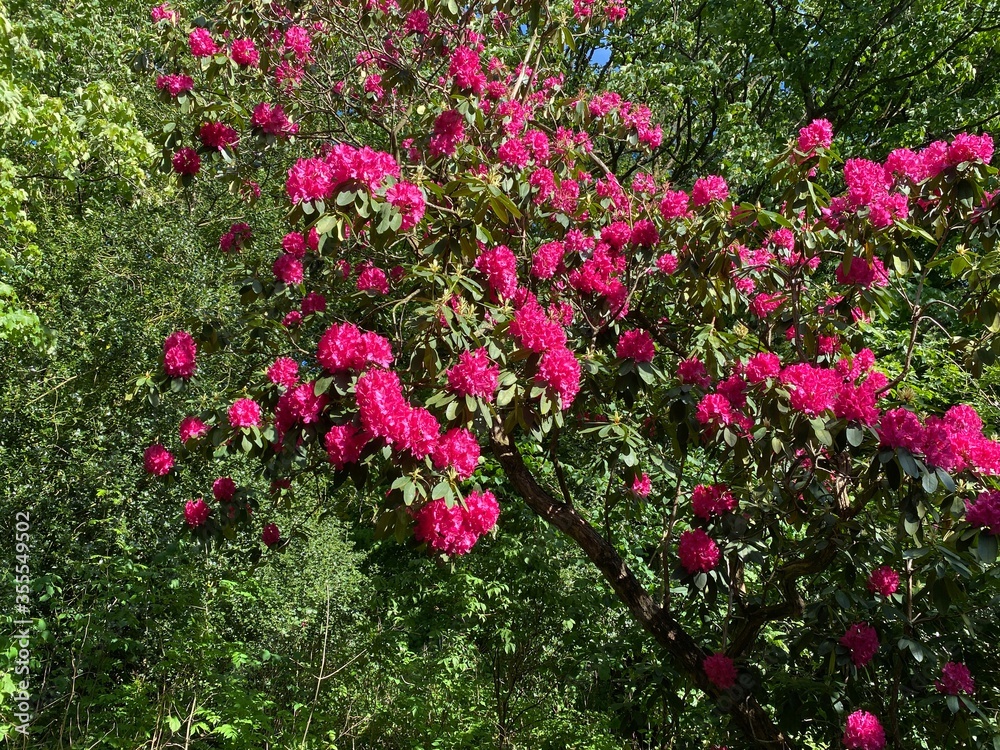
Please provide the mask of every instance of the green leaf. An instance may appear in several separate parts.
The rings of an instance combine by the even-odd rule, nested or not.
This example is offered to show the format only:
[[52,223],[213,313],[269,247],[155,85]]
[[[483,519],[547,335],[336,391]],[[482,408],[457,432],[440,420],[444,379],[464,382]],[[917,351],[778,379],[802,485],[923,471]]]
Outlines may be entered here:
[[979,532],[978,547],[978,555],[981,561],[987,564],[991,564],[996,561],[998,552],[998,546],[997,537],[984,531]]

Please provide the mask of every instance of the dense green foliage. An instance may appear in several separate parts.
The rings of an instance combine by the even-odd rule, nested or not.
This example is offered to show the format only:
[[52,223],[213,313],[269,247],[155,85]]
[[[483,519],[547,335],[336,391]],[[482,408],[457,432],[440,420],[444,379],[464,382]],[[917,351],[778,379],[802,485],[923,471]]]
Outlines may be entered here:
[[[158,342],[199,309],[227,319],[238,297],[213,252],[221,231],[253,210],[221,185],[200,186],[193,197],[153,170],[163,137],[147,71],[154,49],[145,6],[8,2],[0,5],[0,375],[0,549],[8,550],[17,510],[31,511],[32,672],[36,717],[27,741],[12,731],[13,649],[0,657],[0,731],[9,747],[140,747],[633,748],[702,748],[726,739],[718,713],[634,626],[625,610],[570,543],[521,506],[506,506],[500,534],[458,563],[443,565],[336,515],[319,513],[329,488],[317,484],[314,512],[303,514],[276,495],[265,510],[296,535],[279,555],[242,542],[207,554],[182,532],[180,506],[142,473],[141,449],[153,436],[174,431],[179,412],[149,409],[137,384],[159,357]],[[587,46],[567,65],[579,86],[606,85],[655,103],[670,130],[656,162],[683,180],[723,163],[732,182],[757,189],[763,162],[798,125],[820,115],[831,118],[854,150],[869,146],[880,158],[892,147],[992,123],[999,108],[993,3],[894,3],[860,13],[839,3],[777,4],[702,4],[690,12],[662,4],[635,5],[627,23],[599,44],[614,51],[607,69],[590,67]],[[941,409],[962,393],[994,428],[1000,415],[1000,375],[988,364],[972,377],[961,318],[950,317],[947,335],[932,328],[914,349],[908,385],[915,405]],[[907,319],[882,321],[870,334],[883,366],[898,371],[907,357]],[[582,496],[600,497],[615,466],[568,463],[568,482]],[[962,611],[985,644],[998,642],[996,599],[990,608]],[[639,575],[655,582],[654,548],[637,534],[617,541],[647,566]],[[993,598],[970,580],[966,591],[944,591],[945,608]],[[5,553],[0,622],[13,621],[12,561]],[[255,230],[280,236],[281,216],[254,213]],[[982,678],[984,711],[997,711],[995,677]],[[688,471],[708,480],[712,466],[698,453]],[[800,685],[789,679],[777,699],[794,706]],[[945,286],[933,293],[960,303],[963,289]],[[949,711],[926,696],[913,712]],[[631,510],[619,505],[612,520],[627,529]],[[988,675],[986,658],[970,654],[969,665]],[[614,164],[624,185],[635,163]],[[499,468],[490,466],[492,487],[505,487]],[[795,648],[765,632],[777,651]],[[925,658],[917,643],[905,646],[919,663]],[[834,662],[832,646],[815,671]]]

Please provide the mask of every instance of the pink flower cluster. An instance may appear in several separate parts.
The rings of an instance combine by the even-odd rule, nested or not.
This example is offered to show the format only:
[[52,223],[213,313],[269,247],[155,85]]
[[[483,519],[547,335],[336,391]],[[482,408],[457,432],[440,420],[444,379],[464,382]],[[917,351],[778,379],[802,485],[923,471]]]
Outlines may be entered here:
[[904,448],[915,454],[923,454],[929,464],[949,472],[959,472],[970,468],[989,475],[1000,475],[1000,444],[983,436],[981,419],[971,406],[957,405],[949,409],[943,417],[930,416],[922,424],[918,416],[911,411],[901,408],[888,411],[882,416],[878,432],[883,445],[892,448]]
[[558,272],[564,270],[563,259],[566,253],[566,248],[564,242],[554,241],[540,245],[532,257],[532,264],[531,275],[540,279],[550,279]]
[[720,558],[720,551],[715,541],[703,529],[698,528],[685,531],[681,534],[678,545],[678,556],[681,564],[688,573],[709,572],[717,566]]
[[799,130],[797,148],[801,153],[812,154],[818,148],[829,149],[833,141],[833,126],[827,119],[818,119],[812,121],[809,125]]
[[458,503],[450,507],[443,498],[430,501],[417,511],[414,535],[417,541],[428,544],[431,548],[451,555],[463,555],[470,551],[480,538],[494,528],[499,517],[499,506],[495,496],[489,491],[481,492],[475,491],[466,496],[464,506]]
[[465,428],[454,428],[444,434],[433,449],[432,456],[435,467],[440,470],[450,468],[454,470],[458,478],[462,480],[470,478],[474,473],[478,465],[480,457],[480,447],[474,435]]
[[189,47],[192,55],[199,58],[210,57],[218,53],[220,49],[208,29],[202,28],[196,28],[190,32],[189,39]]
[[882,566],[873,570],[869,577],[867,585],[868,590],[873,593],[877,593],[885,597],[891,596],[897,591],[900,581],[900,576],[891,566]]
[[187,525],[192,529],[197,528],[205,524],[211,512],[211,510],[202,498],[198,498],[195,500],[190,500],[186,502],[184,510],[184,515]]
[[886,744],[885,732],[877,717],[870,713],[860,710],[854,712],[847,717],[846,725],[842,740],[842,744],[849,750],[882,750]]
[[261,541],[269,548],[271,548],[278,544],[281,540],[281,536],[280,531],[277,525],[273,523],[268,523],[263,528],[261,536]]
[[172,9],[168,3],[162,3],[161,5],[155,6],[150,10],[152,21],[155,23],[165,20],[172,24],[176,24],[178,16],[176,11]]
[[212,487],[213,495],[217,501],[225,503],[231,502],[237,490],[237,486],[231,477],[218,477],[213,483]]
[[854,623],[841,638],[839,643],[849,651],[852,662],[856,667],[861,668],[868,664],[878,651],[879,645],[877,631],[866,623]]
[[437,446],[440,426],[434,416],[424,408],[411,406],[403,395],[401,383],[395,373],[379,369],[370,369],[361,375],[356,385],[355,394],[362,426],[375,437],[382,438],[390,445],[399,450],[407,450],[418,459],[428,456]]
[[699,207],[706,206],[713,202],[721,202],[726,200],[729,195],[729,191],[727,183],[721,176],[715,175],[709,175],[695,181],[691,193],[691,198],[694,206]]
[[350,322],[330,326],[321,338],[318,345],[317,360],[329,373],[334,374],[348,370],[359,371],[372,364],[387,368],[392,364],[393,358],[390,341],[373,332],[362,331]]
[[441,156],[452,156],[457,152],[457,147],[465,138],[464,117],[456,110],[446,110],[439,115],[434,122],[432,134],[428,144],[428,151],[432,157]]
[[252,231],[249,225],[244,222],[238,222],[231,225],[228,231],[221,236],[219,242],[219,246],[221,251],[226,253],[239,251],[245,249],[252,239]]
[[364,448],[371,439],[372,435],[350,423],[342,425],[333,425],[324,438],[324,445],[330,461],[337,470],[343,470],[346,465],[357,462]]
[[183,147],[173,154],[171,161],[172,166],[175,172],[181,175],[195,175],[200,171],[201,161],[199,154],[192,147]]
[[404,181],[400,181],[388,188],[385,195],[386,201],[398,210],[402,218],[400,231],[407,231],[417,225],[425,214],[426,201],[422,192],[415,184]]
[[646,330],[628,330],[620,336],[616,348],[616,356],[620,359],[630,359],[636,362],[643,363],[652,362],[655,355],[655,346],[651,335]]
[[260,427],[262,418],[261,409],[259,405],[253,399],[247,398],[242,398],[237,400],[228,408],[227,415],[228,422],[232,427],[237,429],[255,427]]
[[299,159],[289,171],[286,183],[286,192],[291,202],[295,203],[329,199],[340,186],[350,181],[358,183],[370,192],[377,191],[387,177],[400,177],[399,166],[390,154],[373,150],[367,146],[357,149],[345,143],[340,143],[331,148],[324,158],[315,157]]
[[307,381],[295,387],[289,389],[279,397],[274,414],[274,422],[279,445],[284,439],[286,434],[296,425],[312,425],[318,422],[329,400],[326,394],[317,395],[315,391],[315,382]]
[[957,662],[947,662],[942,669],[941,677],[934,683],[938,692],[948,695],[957,695],[962,692],[972,695],[975,691],[975,683],[967,666]]
[[292,123],[285,113],[281,105],[272,105],[267,102],[261,102],[253,108],[251,119],[251,126],[265,134],[281,138],[286,138],[297,133],[299,128],[298,123]]
[[149,446],[145,449],[143,458],[145,471],[155,476],[165,476],[170,472],[174,465],[174,459],[166,447],[158,443]]
[[982,528],[984,532],[990,535],[1000,534],[1000,490],[987,490],[980,493],[974,502],[966,501],[966,520],[970,525]]
[[635,496],[643,498],[648,497],[652,490],[652,485],[650,477],[647,473],[643,473],[634,477],[630,490]]
[[197,439],[208,433],[208,425],[196,417],[192,416],[187,416],[180,421],[178,430],[180,441],[185,444],[188,440]]
[[203,124],[199,131],[199,138],[204,145],[208,148],[218,150],[222,150],[231,148],[237,144],[239,140],[238,132],[230,126],[222,122],[216,121],[211,121]]
[[505,299],[510,298],[518,288],[517,261],[516,257],[508,247],[502,245],[495,248],[481,252],[475,262],[474,267],[486,277],[490,289],[498,298]]
[[710,682],[721,691],[726,691],[732,688],[736,683],[738,672],[732,659],[721,653],[717,652],[703,659],[703,669]]
[[470,396],[481,398],[487,401],[492,401],[498,385],[499,367],[491,363],[486,348],[482,348],[475,350],[466,350],[460,353],[457,364],[447,370],[446,375],[449,389],[461,397]]
[[194,81],[190,76],[174,74],[159,76],[156,81],[156,88],[162,91],[165,90],[173,97],[177,97],[192,90],[194,85]]
[[738,504],[727,486],[723,484],[697,485],[692,492],[691,501],[693,514],[698,517],[707,521],[714,516],[721,516],[734,510]]
[[196,345],[192,336],[185,331],[178,331],[171,334],[165,339],[163,347],[164,357],[164,372],[171,377],[189,379],[193,376],[197,368],[196,355]]
[[238,65],[242,67],[257,67],[259,60],[259,53],[253,40],[248,38],[235,40],[232,45],[230,54],[233,61]]
[[863,288],[888,286],[889,281],[888,272],[883,263],[877,258],[873,258],[870,264],[858,257],[853,257],[846,274],[842,265],[837,267],[835,275],[838,283],[856,285]]

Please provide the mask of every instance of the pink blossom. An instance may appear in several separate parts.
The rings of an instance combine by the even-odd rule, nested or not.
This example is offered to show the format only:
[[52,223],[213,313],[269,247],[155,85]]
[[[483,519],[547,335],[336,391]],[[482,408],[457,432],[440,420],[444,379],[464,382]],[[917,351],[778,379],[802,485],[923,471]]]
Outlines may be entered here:
[[509,328],[510,333],[518,339],[522,347],[538,353],[551,349],[562,347],[566,344],[566,335],[562,326],[557,322],[551,320],[535,299],[531,299],[516,311]]
[[230,502],[233,498],[237,490],[237,486],[231,477],[218,477],[213,483],[212,487],[213,495],[218,502]]
[[691,500],[692,506],[692,511],[694,515],[707,521],[714,516],[721,516],[735,509],[737,502],[726,485],[721,484],[713,485],[697,485],[692,492]]
[[164,20],[168,21],[171,24],[176,24],[177,20],[177,12],[171,8],[168,3],[162,3],[161,5],[152,7],[150,12],[153,23],[157,23]]
[[891,566],[882,566],[873,570],[869,577],[867,585],[868,590],[873,593],[878,593],[884,597],[890,596],[897,591],[900,581],[900,576]]
[[310,292],[302,299],[301,308],[303,315],[325,312],[327,308],[327,301],[324,295],[315,292]]
[[687,216],[689,211],[689,196],[684,191],[678,190],[676,191],[667,191],[660,202],[659,206],[660,212],[663,218],[668,221],[679,218],[683,218]]
[[205,524],[211,512],[211,510],[202,498],[198,498],[195,500],[190,500],[186,502],[184,510],[184,515],[187,525],[192,529],[197,528]]
[[172,165],[175,172],[181,175],[195,175],[200,171],[201,163],[200,155],[191,147],[183,147],[173,154],[171,161]]
[[364,448],[371,439],[371,435],[353,424],[349,423],[342,425],[333,425],[324,438],[324,446],[327,452],[329,460],[337,471],[343,470],[347,464],[357,463]]
[[367,263],[358,275],[356,286],[357,290],[363,292],[369,292],[382,295],[388,294],[389,290],[388,280],[384,271],[381,268]]
[[882,415],[878,432],[882,445],[891,448],[904,448],[913,453],[922,453],[925,439],[924,430],[917,415],[910,411],[902,408],[898,408],[888,411]]
[[277,525],[273,523],[268,523],[263,528],[261,536],[261,541],[269,548],[271,548],[278,544],[281,540],[281,536],[280,531]]
[[237,252],[243,249],[249,244],[252,239],[252,231],[249,225],[244,222],[238,222],[231,225],[228,231],[220,237],[219,244],[221,252]]
[[465,350],[459,356],[458,363],[446,372],[449,390],[462,397],[471,395],[492,402],[498,384],[499,368],[490,362],[486,348],[481,348],[473,351]]
[[414,535],[417,541],[425,543],[434,549],[450,555],[463,555],[470,551],[480,537],[492,530],[499,516],[499,506],[493,493],[473,491],[465,499],[465,507],[458,503],[450,507],[444,499],[436,499],[424,505],[415,515]]
[[165,340],[163,345],[164,359],[164,372],[171,377],[189,379],[193,376],[197,368],[196,357],[196,345],[192,336],[185,331],[178,331],[169,335]]
[[738,673],[733,660],[722,653],[717,652],[705,658],[702,665],[705,673],[711,683],[719,690],[726,691],[732,688],[736,682]]
[[510,298],[518,287],[517,264],[517,258],[510,249],[502,245],[490,250],[484,251],[477,257],[474,267],[486,276],[490,288],[499,298]]
[[883,263],[877,258],[873,258],[870,264],[857,257],[852,257],[848,270],[844,272],[842,264],[836,268],[836,280],[842,284],[854,284],[866,289],[872,286],[885,287],[889,282],[888,273]]
[[192,55],[199,58],[208,57],[216,54],[221,50],[212,37],[211,33],[205,28],[197,28],[190,32],[189,39],[189,47]]
[[537,278],[544,279],[552,278],[561,267],[566,250],[564,243],[556,241],[542,244],[535,252],[532,259],[531,275]]
[[784,296],[781,292],[771,293],[761,293],[755,296],[751,303],[750,308],[751,312],[756,316],[760,318],[764,318],[783,307],[785,300]]
[[714,201],[725,201],[729,195],[728,185],[723,177],[716,175],[711,175],[698,179],[693,185],[691,196],[694,206],[699,207],[703,207]]
[[943,666],[941,677],[934,683],[938,692],[948,695],[958,695],[963,692],[972,695],[975,691],[975,683],[968,668],[965,664],[949,661]]
[[972,526],[982,528],[986,534],[995,535],[1000,534],[1000,490],[987,490],[980,493],[974,502],[966,501],[966,521]]
[[833,370],[816,367],[807,363],[797,363],[784,368],[780,375],[780,381],[789,389],[789,399],[791,407],[810,416],[817,416],[833,408],[843,379]]
[[881,750],[887,745],[884,730],[877,717],[870,713],[860,710],[852,713],[847,718],[845,730],[842,740],[843,746],[849,750]]
[[554,392],[559,395],[562,410],[568,409],[580,389],[580,383],[581,369],[579,363],[571,350],[563,346],[549,349],[544,352],[538,367],[537,379],[547,385]]
[[428,144],[428,150],[431,156],[452,156],[456,153],[457,147],[465,138],[464,117],[456,110],[446,110],[437,117],[434,123],[432,136]]
[[272,270],[276,279],[286,284],[293,285],[301,284],[304,278],[302,262],[292,254],[284,253],[273,262]]
[[208,432],[208,425],[199,419],[193,416],[187,416],[179,423],[179,436],[182,443],[185,443],[189,440],[200,438]]
[[799,151],[810,155],[817,147],[825,149],[829,149],[832,144],[833,138],[833,126],[827,119],[818,119],[812,121],[809,125],[799,130],[799,135],[797,145]]
[[649,248],[659,243],[660,238],[654,223],[649,220],[641,220],[636,222],[632,229],[630,236],[630,240],[631,244],[641,247]]
[[234,40],[231,50],[231,56],[232,60],[242,67],[256,67],[259,61],[259,53],[253,40],[249,38]]
[[657,269],[662,273],[666,275],[671,275],[676,272],[679,265],[679,260],[676,254],[668,253],[662,255],[657,258],[656,263]]
[[993,140],[989,134],[975,135],[962,133],[955,136],[948,148],[946,158],[947,163],[951,165],[957,165],[961,163],[979,161],[987,164],[991,161],[994,149]]
[[688,384],[697,386],[704,389],[711,385],[711,379],[708,375],[704,363],[696,357],[692,357],[679,362],[677,368],[677,376],[682,384]]
[[631,330],[623,333],[619,338],[616,349],[616,356],[621,359],[630,359],[636,362],[643,363],[652,362],[655,355],[655,349],[653,340],[650,334],[644,330]]
[[298,364],[294,359],[287,357],[278,357],[268,369],[266,374],[268,379],[274,384],[290,388],[294,387],[298,381]]
[[390,341],[372,332],[363,332],[351,323],[331,325],[320,339],[317,352],[317,360],[331,375],[346,370],[360,371],[370,364],[388,367],[392,365],[393,357]]
[[635,496],[644,498],[649,496],[652,490],[652,485],[650,477],[647,473],[643,473],[640,475],[636,475],[633,480],[630,490]]
[[416,8],[408,13],[405,20],[403,30],[405,35],[416,34],[420,34],[425,35],[429,33],[431,20],[427,11],[422,8]]
[[451,55],[448,74],[453,77],[456,87],[464,91],[470,91],[477,95],[481,94],[486,83],[486,76],[482,73],[479,54],[470,48],[463,46],[458,46]]
[[219,150],[223,150],[235,146],[239,140],[239,136],[236,130],[223,122],[211,121],[203,124],[199,131],[199,138],[206,147]]
[[464,480],[470,478],[475,471],[480,457],[480,447],[474,435],[465,428],[455,428],[445,433],[433,450],[432,455],[434,466],[439,469],[453,468],[459,479]]
[[716,543],[703,529],[698,528],[685,531],[680,536],[678,547],[678,555],[681,565],[688,573],[709,572],[717,566],[720,558],[720,552]]
[[310,56],[312,45],[311,39],[308,30],[298,25],[294,25],[285,30],[284,37],[283,49],[291,52],[301,63],[307,61]]
[[272,105],[267,102],[261,102],[252,109],[251,126],[266,134],[284,138],[297,133],[299,128],[298,123],[291,123],[281,105]]
[[876,631],[866,623],[856,623],[851,626],[838,642],[849,651],[853,664],[860,669],[869,663],[878,651],[879,643]]
[[295,328],[302,324],[302,313],[297,310],[292,310],[284,316],[281,322],[282,326],[286,328]]
[[402,222],[400,226],[400,231],[407,231],[417,225],[425,214],[426,201],[422,192],[415,184],[403,181],[399,181],[387,189],[385,196],[387,201],[398,210],[402,218]]
[[170,472],[174,465],[174,458],[164,445],[156,443],[149,446],[145,449],[143,458],[145,471],[155,476],[165,476]]
[[242,428],[261,427],[261,411],[260,407],[253,399],[247,398],[241,398],[234,402],[229,408],[227,412],[228,421],[231,426],[238,429]]
[[776,354],[768,352],[761,352],[750,357],[746,365],[745,374],[747,381],[752,384],[759,384],[768,379],[778,378],[781,370],[780,359]]
[[190,76],[184,75],[174,75],[172,74],[159,76],[156,81],[156,88],[160,90],[165,90],[173,97],[177,97],[192,90],[194,85],[194,81]]

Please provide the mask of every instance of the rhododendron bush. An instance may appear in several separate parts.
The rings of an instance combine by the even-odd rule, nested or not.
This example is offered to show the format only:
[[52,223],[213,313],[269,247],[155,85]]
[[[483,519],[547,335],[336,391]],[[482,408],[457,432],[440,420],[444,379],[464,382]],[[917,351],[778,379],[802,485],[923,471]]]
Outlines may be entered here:
[[[562,67],[577,38],[625,17],[621,2],[566,5],[253,4],[209,20],[159,8],[152,14],[163,45],[155,86],[172,114],[164,129],[163,166],[196,196],[201,182],[225,181],[243,205],[239,218],[219,211],[218,265],[240,284],[242,313],[181,322],[164,344],[161,376],[141,382],[188,412],[171,435],[151,436],[144,464],[175,500],[178,526],[206,544],[248,534],[279,551],[287,542],[270,509],[315,506],[314,477],[336,490],[327,501],[406,546],[407,554],[474,555],[504,528],[504,509],[521,502],[578,545],[680,674],[728,715],[733,746],[797,747],[808,741],[872,749],[952,728],[979,745],[993,739],[988,667],[989,600],[1000,527],[1000,448],[994,429],[956,393],[922,404],[908,388],[918,342],[943,333],[955,361],[976,374],[1000,354],[1000,261],[995,246],[1000,213],[991,136],[965,133],[920,147],[841,160],[829,122],[806,123],[767,168],[772,187],[750,202],[720,174],[674,185],[664,167],[646,159],[663,137],[649,106],[610,92],[567,90]],[[288,211],[284,235],[257,232],[253,214],[277,203]],[[187,475],[199,461],[219,462],[214,500]],[[237,488],[226,468],[248,458],[260,480]],[[886,322],[907,329],[903,352],[879,347]],[[215,378],[208,357],[231,362],[227,376]]]

